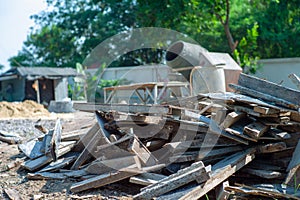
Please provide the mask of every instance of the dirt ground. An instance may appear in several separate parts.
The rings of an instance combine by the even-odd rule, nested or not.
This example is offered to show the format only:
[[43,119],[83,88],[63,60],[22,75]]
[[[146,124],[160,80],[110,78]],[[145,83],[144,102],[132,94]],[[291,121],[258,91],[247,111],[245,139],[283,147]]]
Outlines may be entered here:
[[[140,188],[136,185],[129,183],[127,179],[120,183],[112,184],[99,188],[76,194],[73,194],[69,192],[70,185],[78,180],[73,179],[57,180],[28,180],[26,177],[27,171],[18,166],[8,170],[6,167],[25,158],[24,154],[19,152],[17,145],[10,145],[0,141],[0,199],[9,199],[5,193],[5,189],[14,189],[24,200],[31,199],[109,199],[121,199],[123,200],[132,199],[131,196],[138,193]],[[75,113],[73,114],[63,114],[53,117],[40,119],[36,118],[26,119],[19,119],[13,118],[0,120],[0,131],[3,130],[7,131],[18,130],[17,134],[21,136],[24,141],[41,133],[34,131],[39,131],[34,129],[34,124],[39,123],[46,127],[52,127],[57,117],[62,118],[66,128],[76,126],[76,120],[90,117],[94,116],[82,113]],[[23,124],[27,124],[24,127]],[[70,126],[66,125],[70,124]]]

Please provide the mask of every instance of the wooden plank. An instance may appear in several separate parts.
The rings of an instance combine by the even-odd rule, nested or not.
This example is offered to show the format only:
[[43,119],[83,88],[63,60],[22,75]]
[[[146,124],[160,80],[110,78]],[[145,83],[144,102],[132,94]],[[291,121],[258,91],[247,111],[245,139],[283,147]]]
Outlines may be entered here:
[[220,128],[224,129],[228,128],[232,125],[246,116],[246,114],[242,112],[232,112],[228,114],[223,122],[221,123]]
[[253,110],[256,112],[267,115],[270,114],[276,114],[280,112],[280,110],[272,108],[261,106],[257,106],[259,105],[255,106],[254,106]]
[[300,112],[291,112],[291,116],[290,117],[291,121],[293,121],[300,122]]
[[287,147],[285,143],[283,142],[279,142],[277,143],[270,143],[265,145],[261,145],[257,147],[257,153],[270,153],[279,152],[284,150],[288,148]]
[[299,105],[300,99],[300,91],[299,91],[289,88],[261,79],[253,76],[248,75],[241,73],[238,82],[239,85],[255,90],[259,92],[273,96],[277,98],[285,100],[292,103],[296,105]]
[[[257,142],[257,139],[247,136],[249,135],[244,134],[242,130],[240,130],[244,127],[242,125],[241,127],[238,123],[237,125],[235,125],[234,129],[232,128],[226,128],[225,131],[231,134],[239,137],[243,139],[245,139],[249,141]],[[236,127],[239,126],[238,128]]]
[[10,198],[8,199],[15,200],[22,200],[22,199],[19,193],[14,189],[13,189],[8,188],[4,189],[5,194]]
[[23,167],[26,169],[30,171],[35,171],[40,168],[46,165],[52,161],[54,159],[50,156],[45,155],[43,156],[42,156],[38,158],[33,160],[29,160],[24,163]]
[[281,106],[293,109],[298,109],[299,107],[298,103],[294,103],[286,100],[284,99],[279,98],[272,96],[267,93],[258,92],[258,91],[254,89],[250,89],[246,87],[241,86],[232,84],[229,84],[230,87],[243,94],[247,95],[261,99],[266,100],[264,101],[272,102],[280,106]]
[[156,105],[138,105],[118,104],[104,104],[84,103],[74,103],[73,106],[74,109],[89,112],[93,112],[97,110],[103,111],[104,112],[108,112],[113,110],[116,111],[130,113],[137,113],[156,114],[160,114],[164,115],[168,114],[170,110],[168,106]]
[[99,175],[102,174],[107,173],[114,170],[120,170],[120,169],[128,167],[134,164],[140,165],[137,157],[132,155],[133,156],[129,156],[112,159],[106,160],[96,160],[89,164],[86,169],[83,169],[90,174],[95,174]]
[[116,171],[118,172],[113,172],[107,173],[79,182],[76,183],[71,185],[70,190],[71,192],[75,193],[90,189],[97,188],[101,187],[102,186],[122,180],[138,174],[139,173],[132,172]]
[[185,162],[194,161],[207,160],[217,158],[221,158],[225,157],[226,154],[233,153],[241,150],[243,149],[239,146],[232,146],[234,147],[229,147],[217,149],[201,149],[200,151],[186,152],[184,153],[182,152],[171,156],[169,159],[170,162],[181,163]]
[[228,186],[224,189],[238,193],[246,194],[248,195],[261,196],[269,198],[278,199],[292,199],[299,200],[300,198],[298,197],[297,197],[291,193],[289,194],[286,193],[284,188],[282,188],[282,193],[281,191],[267,188],[264,189],[263,187],[253,187],[242,185],[238,186],[240,187],[234,186]]
[[40,170],[39,172],[45,172],[50,171],[57,170],[61,168],[63,168],[67,166],[71,163],[76,160],[77,156],[72,156],[68,157],[59,159],[56,161],[51,163],[47,166]]
[[147,148],[148,147],[144,146],[142,142],[134,135],[134,137],[132,138],[130,143],[127,149],[130,152],[132,152],[136,154],[144,165],[147,166],[152,166],[157,164],[158,162],[158,161]]
[[166,193],[186,184],[195,180],[202,182],[206,181],[209,177],[209,169],[205,168],[204,164],[200,161],[191,165],[191,166],[184,169],[178,171],[178,172],[167,177],[158,182],[141,189],[141,192],[133,197],[133,199],[151,199],[154,197],[156,197]]
[[44,155],[44,152],[40,151],[42,150],[42,145],[45,144],[41,141],[35,140],[31,140],[25,143],[21,144],[18,145],[19,148],[28,158],[33,159],[34,159],[43,155]]
[[149,173],[142,173],[144,174],[135,175],[137,176],[130,177],[129,182],[141,185],[147,186],[158,182],[159,181],[160,181],[165,178],[166,178],[166,176],[161,174]]
[[89,143],[85,146],[85,148],[78,157],[74,163],[71,168],[72,170],[79,169],[80,166],[89,159],[93,157],[93,152],[96,151],[97,146],[104,143],[102,134],[100,134],[101,129],[97,129],[99,130],[93,136]]
[[91,127],[78,142],[74,148],[73,151],[80,152],[82,152],[84,149],[92,139],[97,132],[98,132],[100,128],[98,123],[95,123],[92,127],[92,129]]
[[217,186],[215,190],[216,196],[216,200],[227,200],[229,198],[230,192],[226,191],[225,188],[229,186],[229,182],[227,181],[224,182]]
[[59,118],[58,120],[57,118],[55,126],[53,133],[53,137],[52,135],[50,146],[51,146],[50,151],[51,157],[52,155],[54,162],[58,157],[58,153],[61,140],[62,128],[62,126]]
[[262,178],[269,179],[273,179],[280,178],[284,175],[283,174],[277,171],[274,171],[262,169],[254,169],[247,167],[245,168],[244,169],[243,167],[242,172],[250,173],[249,174],[257,176]]
[[1,136],[0,134],[0,141],[5,142],[9,144],[17,144],[21,143],[21,139],[18,137],[9,137]]
[[300,154],[299,156],[300,148],[300,140],[298,140],[298,142],[293,154],[292,158],[289,164],[287,169],[286,170],[287,172],[291,170],[291,169],[296,167],[300,165]]
[[246,165],[250,162],[255,158],[254,151],[255,153],[255,149],[252,148],[245,151],[242,151],[228,157],[212,166],[212,172],[210,177],[205,183],[195,187],[192,190],[180,197],[180,200],[184,200],[187,199],[192,200],[196,200],[200,198],[225,180],[237,171]]
[[244,127],[244,131],[243,132],[251,137],[255,139],[257,139],[263,135],[264,133],[268,131],[270,127],[259,122],[254,122]]

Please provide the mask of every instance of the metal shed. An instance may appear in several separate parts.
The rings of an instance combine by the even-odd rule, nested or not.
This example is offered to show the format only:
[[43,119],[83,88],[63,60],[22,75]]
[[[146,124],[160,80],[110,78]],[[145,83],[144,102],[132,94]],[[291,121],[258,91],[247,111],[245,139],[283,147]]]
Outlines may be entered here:
[[78,76],[83,76],[80,74],[78,74],[76,70],[72,68],[65,68],[43,67],[15,67],[17,68],[12,68],[0,75],[0,100],[11,101],[22,101],[26,99],[34,100],[40,103],[45,103],[49,104],[50,100],[60,101],[68,97],[68,78]]

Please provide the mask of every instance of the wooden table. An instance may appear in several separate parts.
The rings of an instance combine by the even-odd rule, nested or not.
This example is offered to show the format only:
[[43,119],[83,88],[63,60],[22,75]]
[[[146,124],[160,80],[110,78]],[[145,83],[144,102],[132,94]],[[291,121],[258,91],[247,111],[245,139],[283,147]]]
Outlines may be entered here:
[[[181,82],[174,81],[170,82],[161,82],[139,83],[127,85],[124,85],[109,87],[104,88],[104,103],[112,103],[112,100],[115,95],[117,91],[123,91],[127,90],[132,92],[132,94],[136,94],[139,99],[142,103],[146,104],[150,101],[153,101],[153,104],[158,104],[160,100],[161,100],[164,93],[169,89],[171,89],[171,92],[175,93],[175,89],[186,88],[189,95],[189,83],[187,82]],[[177,96],[181,96],[183,94],[174,94]]]

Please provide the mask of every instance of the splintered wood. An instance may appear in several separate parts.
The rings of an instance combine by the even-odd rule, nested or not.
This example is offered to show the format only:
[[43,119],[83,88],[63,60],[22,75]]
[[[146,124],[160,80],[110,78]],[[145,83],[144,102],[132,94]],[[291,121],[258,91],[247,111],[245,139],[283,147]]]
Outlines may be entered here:
[[[78,110],[95,113],[95,119],[89,122],[79,119],[73,129],[62,129],[64,125],[58,120],[54,128],[49,130],[42,129],[44,136],[20,144],[19,149],[29,158],[21,165],[30,172],[27,176],[28,179],[63,179],[68,178],[79,179],[70,187],[70,191],[74,193],[100,187],[123,180],[130,182],[141,188],[139,193],[131,196],[135,199],[198,199],[205,196],[210,199],[226,199],[230,197],[242,197],[248,199],[258,199],[262,197],[299,199],[300,195],[299,188],[292,184],[293,180],[300,180],[300,159],[299,155],[300,147],[300,115],[299,111],[300,91],[289,89],[273,83],[247,75],[241,73],[239,85],[230,85],[237,93],[209,93],[196,96],[183,98],[177,101],[167,102],[163,105],[138,105],[75,103],[74,107]],[[14,144],[15,139],[8,135],[0,134],[0,139]],[[286,189],[277,187],[284,183],[289,185]],[[6,193],[13,193],[7,189]],[[291,191],[288,187],[294,187]]]

